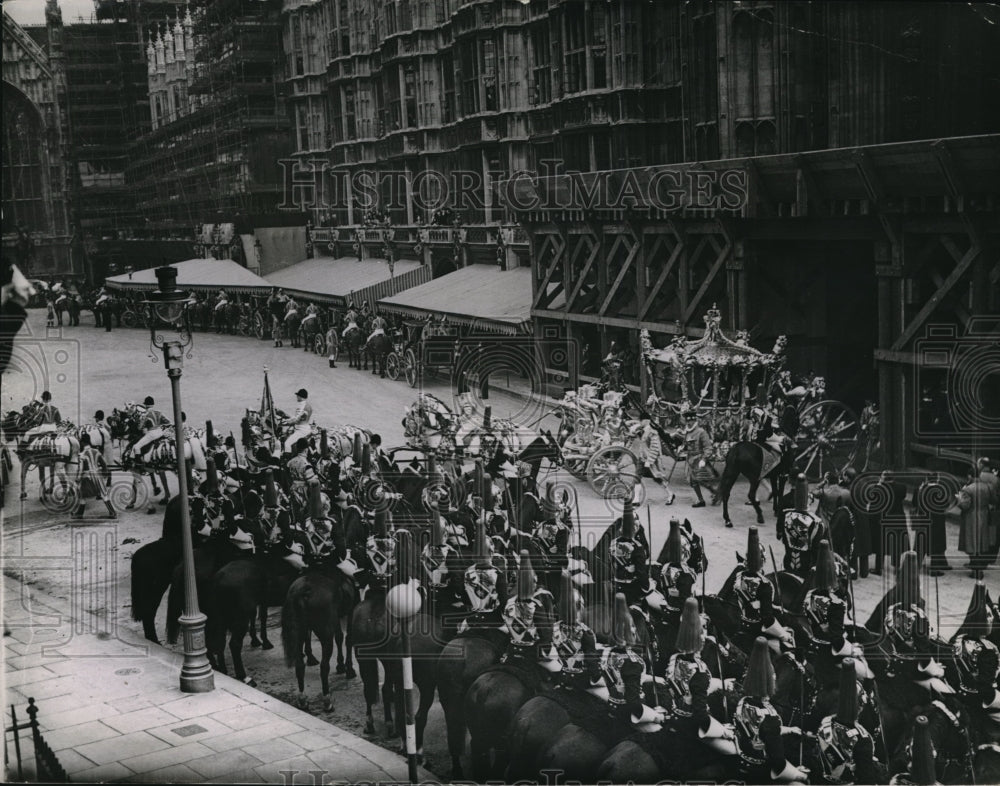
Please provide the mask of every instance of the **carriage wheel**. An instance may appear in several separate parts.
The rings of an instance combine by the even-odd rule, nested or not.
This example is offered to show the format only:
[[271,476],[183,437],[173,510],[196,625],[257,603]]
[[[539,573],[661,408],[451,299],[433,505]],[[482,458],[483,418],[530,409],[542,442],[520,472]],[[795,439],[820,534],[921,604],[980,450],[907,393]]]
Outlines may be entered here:
[[858,449],[860,430],[858,420],[852,409],[839,401],[823,400],[808,407],[800,414],[800,425],[796,440],[798,444],[796,462],[799,472],[803,472],[810,480],[820,480],[829,469],[839,472],[852,463]]
[[568,436],[561,448],[563,463],[567,471],[579,480],[587,480],[587,466],[592,454],[592,450],[589,444],[574,433]]
[[411,388],[416,387],[419,375],[418,371],[417,358],[412,348],[406,350],[403,360],[403,370],[406,379]]
[[326,354],[326,343],[325,336],[321,333],[317,333],[313,342],[313,347],[315,354],[322,356]]
[[399,379],[401,368],[399,355],[395,352],[390,352],[386,358],[386,374],[390,380],[395,381]]
[[121,322],[121,326],[131,328],[136,326],[137,322],[137,318],[135,313],[131,311],[125,311],[121,316],[120,320]]
[[605,497],[609,493],[620,493],[626,487],[630,492],[640,478],[638,459],[632,452],[621,446],[605,446],[594,453],[587,465],[586,476],[591,486],[598,495]]
[[266,339],[266,326],[263,317],[259,314],[255,314],[253,318],[252,329],[255,336],[260,340]]

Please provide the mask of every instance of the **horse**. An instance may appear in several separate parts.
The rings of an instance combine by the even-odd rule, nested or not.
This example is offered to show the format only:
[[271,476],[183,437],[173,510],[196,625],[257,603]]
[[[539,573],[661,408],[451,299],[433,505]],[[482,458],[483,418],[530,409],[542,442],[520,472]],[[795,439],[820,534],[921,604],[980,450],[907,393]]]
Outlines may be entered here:
[[377,335],[370,337],[366,342],[363,349],[365,370],[367,370],[367,363],[369,356],[372,361],[372,372],[373,376],[377,370],[381,378],[385,378],[386,374],[386,365],[388,356],[393,350],[393,343],[391,338],[384,332]]
[[451,758],[453,779],[464,778],[461,759],[465,752],[467,730],[464,697],[473,682],[490,667],[498,663],[507,645],[507,638],[499,629],[501,624],[499,610],[491,614],[472,630],[459,635],[446,643],[437,660],[437,682],[438,698],[444,712],[447,732],[448,747]]
[[319,314],[313,313],[309,313],[301,321],[298,327],[298,334],[297,341],[302,345],[303,351],[310,352],[313,348],[316,336],[321,335],[325,332]]
[[324,710],[331,711],[332,707],[329,686],[330,663],[335,639],[338,651],[337,664],[339,673],[345,670],[343,650],[344,634],[340,619],[355,603],[357,590],[353,580],[329,565],[308,570],[293,582],[288,591],[282,614],[282,642],[286,666],[294,666],[299,692],[299,703],[304,705],[305,654],[308,649],[310,632],[315,634],[321,645],[320,672]]
[[994,781],[981,781],[974,774],[975,750],[970,738],[970,719],[958,700],[951,696],[939,694],[934,701],[912,708],[907,714],[906,731],[894,746],[890,740],[890,771],[895,772],[905,771],[910,762],[910,750],[916,718],[921,715],[927,718],[938,782],[948,784],[987,782]]
[[[363,349],[366,342],[364,333],[360,327],[356,326],[347,330],[343,337],[344,344],[346,348],[349,360],[349,367],[361,370],[362,357],[364,354]],[[367,370],[367,357],[365,357],[365,370]]]
[[69,326],[79,326],[80,324],[81,303],[78,296],[69,296],[67,307],[69,318]]
[[[33,435],[27,442],[18,444],[16,451],[20,459],[21,467],[20,479],[21,485],[20,500],[27,499],[26,478],[29,470],[34,466],[38,469],[41,499],[45,499],[47,495],[55,491],[55,478],[59,478],[61,488],[65,491],[69,489],[71,485],[65,471],[65,465],[77,463],[80,450],[80,443],[71,425],[65,424],[57,430]],[[18,440],[31,429],[27,424],[33,422],[33,408],[28,404],[21,413],[9,412],[0,423],[0,429],[6,438],[12,437]],[[45,469],[49,469],[52,480],[52,490],[48,489],[45,482]]]
[[[126,509],[133,509],[138,499],[138,480],[148,475],[151,481],[154,498],[160,492],[156,479],[158,476],[165,495],[165,500],[169,500],[169,494],[166,473],[175,466],[155,466],[145,462],[135,461],[132,456],[132,447],[143,436],[140,425],[143,414],[135,405],[129,404],[122,410],[114,409],[106,420],[113,439],[123,443],[121,447],[121,468],[133,471],[132,500]],[[146,513],[153,514],[156,509],[151,500]]]
[[223,674],[227,673],[224,648],[227,634],[236,678],[252,686],[257,685],[246,673],[242,659],[243,641],[250,627],[255,611],[259,612],[262,640],[266,640],[267,611],[270,606],[283,606],[290,586],[297,577],[298,571],[282,558],[274,555],[262,555],[254,558],[232,560],[219,569],[212,578],[210,600],[207,611],[206,643],[214,658],[215,668]]
[[779,515],[778,502],[784,495],[784,486],[792,471],[792,452],[786,445],[777,464],[769,472],[763,473],[765,461],[764,449],[760,444],[744,441],[734,443],[726,454],[725,465],[719,483],[717,498],[722,501],[724,521],[727,527],[732,527],[728,506],[731,490],[740,476],[746,477],[749,481],[749,501],[755,510],[757,523],[763,525],[764,519],[760,504],[756,498],[757,489],[761,481],[766,477],[772,481],[775,516]]
[[291,342],[293,348],[299,348],[300,344],[300,337],[299,330],[302,320],[301,313],[296,307],[287,312],[282,322],[284,332]]
[[[145,638],[156,644],[160,643],[155,626],[155,618],[163,596],[171,585],[176,567],[182,557],[182,539],[180,497],[173,497],[165,509],[161,538],[141,547],[132,554],[130,575],[131,601],[131,616],[133,620],[142,623]],[[208,528],[205,519],[205,500],[196,496],[191,500],[192,530],[202,535],[208,535]]]

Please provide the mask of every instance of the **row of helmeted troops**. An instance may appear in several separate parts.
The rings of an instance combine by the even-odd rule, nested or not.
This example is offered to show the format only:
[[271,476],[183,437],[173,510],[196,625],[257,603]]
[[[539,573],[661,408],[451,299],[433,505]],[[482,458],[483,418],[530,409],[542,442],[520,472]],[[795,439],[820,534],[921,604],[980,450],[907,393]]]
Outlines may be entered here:
[[[591,552],[570,546],[572,530],[567,502],[539,492],[529,477],[501,490],[481,469],[470,478],[471,493],[449,506],[440,499],[420,555],[424,590],[455,623],[451,634],[470,636],[501,629],[506,646],[499,668],[518,663],[537,672],[541,684],[555,691],[586,693],[600,700],[619,725],[646,734],[690,735],[692,744],[716,757],[731,756],[744,777],[754,782],[883,782],[890,777],[920,783],[972,779],[978,744],[990,744],[1000,700],[996,688],[999,665],[992,627],[996,610],[979,582],[966,623],[950,645],[938,640],[931,632],[914,556],[904,558],[895,584],[864,627],[854,621],[850,568],[830,549],[822,523],[806,512],[807,492],[800,488],[795,511],[786,516],[784,570],[765,574],[766,556],[752,528],[746,554],[716,597],[695,591],[707,565],[703,545],[687,524],[672,521],[666,544],[655,562],[630,505]],[[210,461],[209,480],[200,490],[207,499],[220,496],[226,486],[259,486],[262,500],[228,519],[226,532],[235,545],[278,554],[296,570],[327,565],[369,592],[392,583],[393,531],[384,514],[374,514],[368,501],[387,498],[378,474],[387,464],[369,444],[349,456],[332,457],[328,446],[303,440],[285,463],[219,474]],[[927,761],[936,716],[967,722],[969,747]],[[808,738],[816,760],[794,756],[795,745],[780,746],[781,733]],[[399,477],[416,476],[419,489],[434,488],[434,475],[411,466],[399,469]],[[906,721],[914,707],[922,708],[930,720]],[[677,775],[672,762],[660,775]],[[597,607],[610,612],[602,624]]]

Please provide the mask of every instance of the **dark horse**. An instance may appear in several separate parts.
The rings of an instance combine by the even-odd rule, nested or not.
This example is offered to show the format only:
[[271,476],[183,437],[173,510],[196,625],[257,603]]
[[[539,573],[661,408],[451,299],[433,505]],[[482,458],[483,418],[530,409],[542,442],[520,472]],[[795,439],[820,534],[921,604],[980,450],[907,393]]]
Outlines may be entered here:
[[749,480],[749,501],[755,510],[757,523],[763,525],[764,519],[760,504],[756,497],[758,486],[766,476],[772,482],[775,516],[779,515],[779,504],[784,495],[784,488],[788,478],[792,472],[792,452],[786,445],[777,464],[767,474],[762,474],[765,456],[765,448],[756,443],[743,441],[735,444],[727,452],[724,469],[719,482],[718,497],[722,502],[724,520],[727,527],[732,527],[728,506],[731,490],[741,475]]
[[[286,666],[294,665],[299,691],[299,704],[304,704],[304,677],[310,632],[315,634],[321,645],[320,671],[324,708],[328,711],[332,709],[329,685],[330,663],[335,639],[338,652],[338,673],[345,671],[343,651],[344,637],[341,619],[357,602],[357,590],[354,581],[331,565],[311,569],[294,581],[288,591],[282,614],[282,641]],[[353,667],[347,676],[353,676]],[[350,628],[350,615],[346,615]]]
[[[361,327],[355,327],[348,330],[342,339],[347,351],[349,360],[349,367],[354,368],[361,369],[362,359],[364,354],[365,336]],[[365,370],[367,370],[367,357],[365,357]]]
[[210,600],[207,611],[206,641],[216,668],[226,675],[225,646],[227,633],[236,678],[253,686],[255,682],[247,676],[242,660],[242,650],[244,638],[249,630],[255,611],[259,610],[262,635],[266,639],[267,607],[283,605],[290,586],[297,577],[297,571],[282,558],[272,555],[263,555],[248,559],[236,559],[227,563],[213,576]]
[[[175,496],[169,502],[165,510],[161,538],[143,546],[133,554],[131,564],[131,591],[132,619],[142,623],[145,638],[155,643],[160,644],[155,627],[155,617],[164,594],[171,585],[175,568],[182,558],[182,542],[180,496]],[[204,522],[204,500],[195,497],[191,500],[192,516],[192,530],[200,530]]]
[[370,338],[366,343],[363,350],[365,358],[364,363],[367,370],[367,361],[370,356],[372,362],[372,373],[373,375],[378,371],[381,378],[385,378],[387,357],[393,351],[393,344],[391,338],[383,332]]

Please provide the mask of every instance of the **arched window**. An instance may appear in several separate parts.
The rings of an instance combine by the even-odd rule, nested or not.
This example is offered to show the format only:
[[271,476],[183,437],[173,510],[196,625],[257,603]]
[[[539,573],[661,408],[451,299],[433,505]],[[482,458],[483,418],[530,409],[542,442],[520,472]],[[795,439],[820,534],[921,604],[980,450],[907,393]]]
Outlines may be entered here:
[[46,135],[41,117],[35,105],[17,89],[3,83],[2,191],[4,207],[2,225],[4,234],[23,228],[30,232],[52,232],[47,165]]

